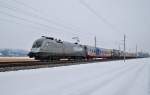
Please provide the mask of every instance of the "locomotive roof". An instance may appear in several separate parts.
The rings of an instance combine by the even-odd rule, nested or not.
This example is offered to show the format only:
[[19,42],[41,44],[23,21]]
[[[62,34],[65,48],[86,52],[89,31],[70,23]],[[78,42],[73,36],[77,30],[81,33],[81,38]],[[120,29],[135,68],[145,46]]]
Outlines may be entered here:
[[36,41],[41,40],[47,40],[45,39],[49,40],[59,43],[70,44],[79,46],[83,46],[83,45],[75,43],[67,42],[68,41],[63,41],[59,39],[55,39],[52,37],[48,37],[42,36],[42,37],[36,40]]

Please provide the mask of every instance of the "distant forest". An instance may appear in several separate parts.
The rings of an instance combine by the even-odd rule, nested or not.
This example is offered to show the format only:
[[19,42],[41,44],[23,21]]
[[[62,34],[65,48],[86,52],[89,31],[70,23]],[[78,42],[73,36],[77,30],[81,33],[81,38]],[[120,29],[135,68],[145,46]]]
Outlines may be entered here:
[[20,49],[0,49],[0,57],[22,57],[27,56],[27,55],[29,51],[24,50]]

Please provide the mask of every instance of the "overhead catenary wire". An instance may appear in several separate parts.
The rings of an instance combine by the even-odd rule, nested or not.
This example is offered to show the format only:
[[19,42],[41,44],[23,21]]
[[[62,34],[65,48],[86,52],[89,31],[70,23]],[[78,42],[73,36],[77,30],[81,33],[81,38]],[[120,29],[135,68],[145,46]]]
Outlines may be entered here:
[[96,16],[98,17],[96,18],[98,18],[112,29],[114,32],[119,33],[120,33],[120,30],[117,29],[115,25],[111,23],[104,17],[99,13],[96,12],[88,3],[83,0],[79,0],[81,4],[85,7]]
[[[14,17],[18,19],[19,19],[32,23],[36,24],[49,28],[61,31],[64,31],[65,30],[62,29],[61,29],[47,25],[48,24],[44,24],[31,20],[21,17],[10,14],[2,11],[0,11],[2,13],[6,15]],[[1,7],[6,8],[13,11],[17,12],[17,10],[16,9],[4,6],[0,6]],[[74,35],[78,35],[78,34],[70,32],[68,31],[66,29],[65,32],[69,32],[69,33]],[[28,12],[21,12],[25,14],[26,13]]]
[[83,0],[80,0],[80,3],[83,5],[91,12],[96,16],[102,21],[110,27],[111,27],[112,30],[118,33],[119,32],[121,32],[115,27],[116,26],[111,23],[105,18],[101,15],[99,14],[101,13],[97,13],[88,3]]
[[[39,23],[35,21],[30,20],[25,18],[13,15],[2,11],[0,11],[1,14],[5,14],[6,15],[20,20],[31,23],[35,25],[39,25],[44,27],[48,29],[60,30],[60,29],[55,28],[41,23]],[[61,30],[61,31],[62,31],[63,30]]]
[[[27,11],[22,10],[14,7],[12,7],[6,4],[5,4],[1,6],[0,7],[5,8],[12,11],[16,13],[20,13],[24,15],[31,16],[35,18],[36,18],[36,17],[40,19],[38,16],[39,15],[35,15]],[[25,18],[19,16],[18,18],[16,15],[15,18],[20,19],[27,22],[32,23],[35,25],[37,25],[37,23],[39,27],[39,23],[40,22],[34,21],[32,19],[28,20],[29,19]],[[40,23],[40,27],[43,27],[47,29],[48,28],[55,28],[53,29],[58,30],[60,30],[55,32],[58,32],[60,33],[60,31],[64,31],[64,30],[53,27],[46,24],[44,24]],[[68,32],[74,36],[76,36],[80,37],[78,33],[77,35],[77,33],[74,29],[75,32],[72,31],[72,32],[65,30],[65,32]],[[81,37],[88,39],[89,39],[90,36],[86,35],[85,35]],[[8,15],[9,14],[9,17],[10,15],[14,17],[14,15],[13,15],[9,13],[6,13],[6,12],[4,13]],[[53,31],[48,31],[51,32]]]
[[[47,29],[51,28],[49,29],[59,30],[57,32],[61,33],[59,32],[64,30],[53,27],[46,24],[40,23],[36,21],[25,19],[27,18],[19,17],[15,16],[11,14],[10,13],[9,16],[11,15],[11,16],[21,20],[31,23],[35,24],[33,25],[37,25],[37,24],[41,27],[43,27]],[[23,15],[28,15],[39,19],[45,21],[46,21],[48,20],[38,15],[31,12],[28,12],[14,7],[6,6],[0,6],[1,7],[3,7],[15,12],[19,12],[25,14]],[[19,1],[15,0],[15,1],[20,2],[19,4],[23,5],[37,12],[39,11],[37,9],[27,5],[28,4],[23,3]],[[80,32],[72,29],[72,31],[68,31],[70,32],[69,33],[74,35],[77,36],[78,36],[77,32]],[[85,38],[85,37],[89,39],[89,37],[87,37],[87,35],[82,36]],[[5,12],[5,14],[7,14],[8,16],[8,13]],[[49,23],[51,22],[49,21],[48,21]],[[66,26],[65,29],[67,28]],[[69,32],[67,31],[64,32]],[[50,32],[52,32],[51,30]],[[72,32],[73,31],[75,32]]]
[[[26,24],[19,22],[8,19],[0,18],[0,21],[3,21],[13,23],[19,25],[21,24],[34,29],[38,30],[40,30],[38,29],[43,30],[47,32],[52,32],[50,30],[43,28],[32,25]],[[39,31],[35,31],[38,32],[40,34],[42,33]]]
[[[78,29],[67,26],[64,25],[56,22],[48,18],[45,18],[45,15],[44,17],[42,16],[41,15],[42,14],[44,13],[38,10],[38,9],[31,6],[23,2],[16,0],[12,0],[19,4],[24,6],[25,7],[30,9],[34,11],[35,13],[40,13],[40,15],[39,14],[38,15],[33,13],[31,13],[37,16],[41,19],[50,23],[52,23],[59,26],[64,27],[62,28],[66,29],[74,31],[72,33],[74,34],[74,32],[77,34],[82,33],[80,32],[83,32]],[[94,33],[90,34],[89,36],[87,35],[81,36],[87,39],[90,39],[88,38],[92,36],[91,35]],[[71,25],[70,22],[69,25]],[[70,31],[70,32],[71,32],[72,31]],[[79,36],[79,35],[78,34],[78,36]]]
[[[44,17],[42,16],[41,15],[41,14],[44,14],[40,12],[42,11],[40,11],[37,9],[23,2],[17,0],[13,0],[13,2],[15,2],[19,4],[24,6],[25,7],[30,9],[34,11],[35,12],[29,13],[36,17],[40,18],[42,20],[56,25],[64,28],[65,29],[71,30],[75,32],[80,32],[80,31],[76,29],[69,26],[68,26],[58,23],[57,22],[52,20],[48,18],[45,18],[45,15]],[[41,13],[40,14],[40,16],[39,14],[37,16],[37,13]]]

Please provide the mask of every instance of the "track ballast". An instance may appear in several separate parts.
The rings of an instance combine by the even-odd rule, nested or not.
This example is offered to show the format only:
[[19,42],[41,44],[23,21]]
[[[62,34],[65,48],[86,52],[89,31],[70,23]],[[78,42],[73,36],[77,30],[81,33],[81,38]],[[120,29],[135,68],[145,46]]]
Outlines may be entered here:
[[84,64],[97,62],[108,61],[112,61],[112,59],[98,59],[94,60],[87,60],[89,61],[85,60],[71,60],[67,61],[69,60],[65,61],[67,60],[55,61],[46,62],[40,61],[30,61],[14,62],[0,62],[0,72],[11,71],[22,70],[29,69],[44,68],[53,67],[64,66],[73,65]]
[[97,62],[111,61],[120,60],[122,59],[96,59],[92,60],[63,60],[55,61],[57,60],[53,61],[46,62],[45,60],[45,62],[41,61],[24,61],[16,62],[18,61],[14,62],[0,62],[0,72],[13,71],[20,70],[31,69],[42,68],[55,67],[64,66],[73,65],[86,64],[91,63],[89,64]]

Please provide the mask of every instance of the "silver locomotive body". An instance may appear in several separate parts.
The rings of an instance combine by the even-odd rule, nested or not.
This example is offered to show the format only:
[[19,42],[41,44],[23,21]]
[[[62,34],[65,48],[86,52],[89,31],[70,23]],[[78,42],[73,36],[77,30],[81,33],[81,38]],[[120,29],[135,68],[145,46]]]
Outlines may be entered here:
[[55,39],[54,41],[54,38],[48,37],[43,37],[39,39],[34,42],[30,53],[28,54],[31,59],[32,57],[36,59],[43,60],[43,59],[46,60],[51,60],[65,58],[74,58],[72,59],[81,58],[79,59],[84,58],[86,57],[86,53],[84,52],[86,52],[84,48],[86,48],[83,45],[75,44],[67,42],[61,41],[62,40],[57,40]]
[[125,53],[126,58],[135,58],[138,56],[134,53],[130,53],[126,52],[124,53],[123,51],[112,49],[108,49],[100,48],[96,47],[96,48],[91,46],[83,45],[76,44],[63,41],[54,39],[55,38],[47,37],[43,37],[41,38],[36,40],[33,44],[31,51],[28,55],[30,58],[34,58],[38,60],[56,60],[64,58],[71,59],[84,59],[101,58],[108,58],[119,59],[123,59]]

